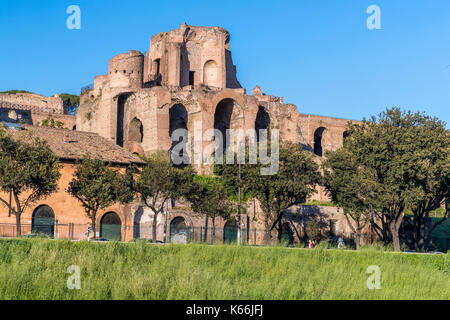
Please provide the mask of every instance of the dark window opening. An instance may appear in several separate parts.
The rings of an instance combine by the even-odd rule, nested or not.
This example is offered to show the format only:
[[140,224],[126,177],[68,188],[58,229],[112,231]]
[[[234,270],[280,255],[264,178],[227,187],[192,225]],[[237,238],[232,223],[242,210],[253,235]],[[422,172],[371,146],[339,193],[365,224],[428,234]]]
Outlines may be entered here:
[[259,130],[264,130],[269,128],[270,122],[270,117],[268,113],[264,107],[260,106],[259,105],[257,116],[255,122],[255,123],[256,138],[258,142],[260,139],[260,134]]
[[155,75],[159,75],[160,73],[160,59],[156,59],[155,61],[154,59],[154,67]]
[[314,133],[314,153],[318,156],[322,157],[323,155],[323,134],[326,129],[327,128],[321,127],[320,126]]
[[195,73],[194,71],[190,71],[189,74],[189,85],[193,86],[194,84],[195,77]]

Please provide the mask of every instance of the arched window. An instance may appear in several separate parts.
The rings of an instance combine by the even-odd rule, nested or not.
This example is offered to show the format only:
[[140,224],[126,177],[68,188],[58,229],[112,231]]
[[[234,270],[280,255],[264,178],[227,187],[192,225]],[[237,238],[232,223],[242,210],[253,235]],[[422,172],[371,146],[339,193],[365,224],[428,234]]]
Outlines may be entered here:
[[128,140],[131,142],[143,143],[143,127],[142,123],[139,119],[135,118],[130,122],[129,129],[129,133]]
[[204,65],[203,72],[204,70],[203,77],[203,83],[208,86],[211,86],[218,87],[218,72],[217,63],[213,60],[208,60]]
[[327,128],[321,127],[320,127],[314,131],[314,153],[319,156],[322,157],[323,155],[323,135],[326,129]]
[[55,216],[52,208],[46,205],[41,205],[34,210],[32,217],[32,233],[39,234],[47,235],[53,237],[54,235]]
[[114,212],[109,212],[104,215],[103,216],[100,223],[100,237],[103,239],[110,241],[120,241],[121,239],[121,220],[119,216]]
[[243,116],[241,112],[240,107],[233,99],[228,98],[223,100],[217,105],[215,113],[214,122],[214,128],[221,132],[222,136],[222,146],[217,149],[218,155],[223,155],[223,152],[229,147],[231,143],[229,133],[226,131],[229,129],[243,129],[244,127]]
[[263,106],[259,106],[257,116],[255,122],[255,123],[256,138],[258,142],[260,138],[260,134],[259,130],[261,130],[268,129],[270,125],[270,118],[269,114]]
[[282,226],[281,237],[280,241],[287,244],[288,245],[292,245],[294,241],[294,237],[291,228],[287,222],[285,222]]
[[180,243],[185,244],[189,242],[190,236],[190,230],[187,226],[184,218],[182,217],[176,217],[171,221],[170,226],[170,241],[174,243]]
[[[188,154],[186,154],[182,151],[186,148],[189,136],[188,129],[188,113],[184,105],[180,104],[175,104],[170,108],[169,113],[170,122],[169,129],[169,133],[172,143],[171,150],[170,148],[172,162],[176,157],[180,159],[177,160],[182,160],[181,167],[189,163],[189,159]],[[176,146],[177,154],[172,155],[172,151],[173,151]]]

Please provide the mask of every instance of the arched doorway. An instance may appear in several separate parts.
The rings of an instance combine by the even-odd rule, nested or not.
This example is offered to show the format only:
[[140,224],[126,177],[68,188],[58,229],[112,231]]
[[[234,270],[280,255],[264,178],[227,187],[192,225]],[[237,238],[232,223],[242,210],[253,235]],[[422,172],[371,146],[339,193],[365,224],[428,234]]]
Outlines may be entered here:
[[204,64],[203,83],[208,86],[218,87],[217,80],[218,76],[218,72],[217,63],[213,60],[209,60]]
[[259,133],[260,135],[259,130],[261,130],[268,129],[270,125],[270,118],[269,114],[263,106],[259,106],[257,116],[255,122],[255,123],[256,138],[258,142],[260,138]]
[[323,155],[323,136],[326,129],[327,128],[321,127],[320,127],[314,131],[314,153],[318,156],[322,157]]
[[223,239],[224,243],[237,243],[238,235],[238,227],[236,222],[234,221],[227,221],[225,225],[224,226],[223,235]]
[[54,237],[55,216],[52,208],[46,205],[41,205],[34,210],[32,217],[32,233]]
[[169,113],[170,122],[169,127],[169,133],[172,143],[170,150],[171,154],[171,161],[174,162],[175,166],[184,166],[189,164],[189,156],[186,149],[189,136],[188,129],[188,113],[184,105],[180,104],[175,104],[170,108]]
[[229,129],[235,130],[244,128],[244,119],[241,108],[233,99],[228,98],[221,101],[217,106],[215,111],[214,122],[214,128],[220,131],[222,135],[222,141],[218,142],[222,144],[220,145],[217,150],[219,156],[224,154],[223,153],[231,144],[229,132],[226,131]]
[[170,241],[174,243],[185,244],[189,242],[190,236],[190,231],[189,227],[187,227],[185,220],[183,217],[176,217],[171,221],[170,226]]
[[285,222],[282,226],[281,239],[279,240],[283,243],[286,243],[288,246],[293,245],[294,241],[294,237],[291,228],[287,222]]
[[103,216],[100,223],[100,237],[109,241],[120,241],[121,239],[121,220],[119,216],[114,212],[109,212],[104,215]]

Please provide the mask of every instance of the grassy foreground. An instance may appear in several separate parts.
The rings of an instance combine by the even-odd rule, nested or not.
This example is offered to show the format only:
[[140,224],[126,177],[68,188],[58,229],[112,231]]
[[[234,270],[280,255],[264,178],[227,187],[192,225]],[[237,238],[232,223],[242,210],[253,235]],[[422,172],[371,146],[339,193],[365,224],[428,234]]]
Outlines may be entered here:
[[[154,246],[143,243],[94,243],[44,240],[36,239],[18,240],[0,240],[0,299],[450,299],[450,286],[449,255],[419,255],[388,253],[369,248],[358,252],[316,249],[262,248],[229,246],[183,245]],[[381,290],[369,290],[366,285],[367,277],[366,270],[369,265],[378,265],[381,270]],[[71,265],[78,265],[81,270],[81,290],[69,290],[66,285],[69,275],[66,269]]]

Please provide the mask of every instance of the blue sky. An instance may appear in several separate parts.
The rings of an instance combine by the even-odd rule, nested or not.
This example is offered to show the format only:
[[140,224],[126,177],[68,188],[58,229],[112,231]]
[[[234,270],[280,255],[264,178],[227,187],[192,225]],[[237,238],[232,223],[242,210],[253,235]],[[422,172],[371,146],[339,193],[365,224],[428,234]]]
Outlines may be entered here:
[[[300,112],[345,118],[358,119],[379,113],[387,107],[398,106],[404,109],[419,110],[450,123],[450,0],[388,0],[319,0],[267,1],[263,0],[191,1],[162,0],[158,1],[112,0],[64,1],[29,1],[15,0],[2,3],[0,7],[0,90],[23,89],[46,95],[65,92],[79,94],[80,88],[93,82],[93,76],[107,73],[108,60],[115,55],[133,49],[147,52],[150,37],[157,33],[177,28],[184,21],[191,25],[220,26],[231,32],[231,48],[241,84],[250,92],[255,85],[260,85],[265,93],[285,97],[285,102],[296,104]],[[73,4],[81,6],[81,30],[66,29],[66,8]],[[381,30],[370,30],[366,27],[367,7],[374,4],[381,8]]]

